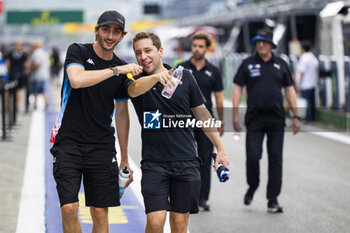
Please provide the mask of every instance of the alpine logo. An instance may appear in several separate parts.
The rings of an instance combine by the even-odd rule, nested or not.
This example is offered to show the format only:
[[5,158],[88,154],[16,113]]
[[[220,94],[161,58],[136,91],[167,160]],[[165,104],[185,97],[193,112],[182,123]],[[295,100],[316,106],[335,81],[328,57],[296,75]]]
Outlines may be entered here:
[[92,65],[95,65],[92,59],[90,57],[86,62]]

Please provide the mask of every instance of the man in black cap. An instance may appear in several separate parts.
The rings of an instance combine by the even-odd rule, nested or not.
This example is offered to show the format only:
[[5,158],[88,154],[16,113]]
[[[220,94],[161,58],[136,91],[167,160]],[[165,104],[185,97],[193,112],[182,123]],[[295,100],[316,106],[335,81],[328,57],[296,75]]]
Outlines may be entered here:
[[120,206],[118,179],[118,165],[116,157],[115,140],[114,134],[115,130],[111,125],[115,105],[115,123],[121,154],[120,168],[127,167],[131,174],[130,178],[126,186],[132,181],[132,171],[129,165],[127,152],[129,127],[128,100],[126,81],[126,73],[136,75],[142,72],[142,67],[135,64],[128,64],[115,55],[113,51],[116,46],[123,38],[126,33],[124,17],[116,11],[106,11],[99,18],[95,27],[95,42],[91,44],[79,44],[75,43],[69,46],[64,65],[64,77],[61,94],[61,109],[51,135],[51,140],[54,144],[51,150],[53,157],[53,172],[57,187],[61,208],[63,232],[82,232],[78,217],[78,195],[82,176],[84,184],[86,206],[90,206],[90,210],[93,223],[93,232],[109,232],[108,217],[108,206]]
[[300,125],[300,119],[298,115],[296,103],[296,96],[290,71],[286,62],[272,53],[272,49],[278,46],[272,41],[273,33],[269,30],[263,29],[258,31],[257,35],[252,40],[252,44],[256,49],[256,53],[243,61],[237,73],[234,78],[234,88],[232,100],[233,104],[233,123],[235,131],[241,131],[241,126],[239,122],[239,114],[238,109],[243,91],[243,87],[246,86],[247,94],[247,110],[245,116],[245,124],[247,129],[246,140],[246,170],[247,182],[249,187],[244,197],[244,205],[250,205],[253,199],[253,195],[259,185],[259,161],[262,156],[262,145],[265,134],[267,135],[268,169],[268,179],[267,192],[266,196],[268,200],[267,206],[269,212],[278,213],[282,213],[283,209],[279,204],[277,198],[281,191],[282,179],[282,162],[283,142],[285,122],[285,114],[283,104],[283,97],[281,91],[283,86],[288,101],[293,110],[293,133],[295,134],[299,131]]

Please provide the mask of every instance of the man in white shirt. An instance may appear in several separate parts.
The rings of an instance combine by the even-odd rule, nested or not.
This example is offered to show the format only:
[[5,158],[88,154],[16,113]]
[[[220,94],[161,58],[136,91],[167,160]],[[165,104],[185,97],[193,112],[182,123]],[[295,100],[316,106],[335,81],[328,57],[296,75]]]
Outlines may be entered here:
[[38,94],[43,94],[45,102],[45,109],[48,105],[48,97],[46,92],[45,87],[50,78],[50,68],[49,57],[47,53],[41,48],[41,46],[40,42],[34,42],[32,46],[33,46],[32,62],[32,71],[33,69],[32,78],[32,91],[34,95],[34,109],[36,109],[37,105],[37,98]]
[[314,120],[315,114],[315,87],[316,87],[319,74],[319,65],[318,60],[315,56],[311,51],[311,43],[308,41],[302,41],[301,43],[302,49],[302,53],[299,60],[298,65],[298,71],[300,75],[299,88],[300,93],[302,98],[306,99],[307,103],[307,108],[306,121],[308,122]]

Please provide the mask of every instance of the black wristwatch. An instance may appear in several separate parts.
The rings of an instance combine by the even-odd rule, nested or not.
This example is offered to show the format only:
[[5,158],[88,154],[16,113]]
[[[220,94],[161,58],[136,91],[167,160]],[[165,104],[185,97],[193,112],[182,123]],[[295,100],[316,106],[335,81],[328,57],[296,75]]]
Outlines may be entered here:
[[118,71],[118,67],[116,64],[115,66],[111,66],[108,68],[112,69],[113,72],[115,76],[118,76],[119,75]]
[[302,118],[296,115],[292,117],[294,118],[292,119],[297,118],[298,120],[302,120],[300,119]]

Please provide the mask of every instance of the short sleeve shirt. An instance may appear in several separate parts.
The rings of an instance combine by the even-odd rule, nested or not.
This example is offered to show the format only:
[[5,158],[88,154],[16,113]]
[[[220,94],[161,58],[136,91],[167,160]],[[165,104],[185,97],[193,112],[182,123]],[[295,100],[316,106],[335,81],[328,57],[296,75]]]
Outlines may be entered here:
[[283,102],[282,88],[293,85],[293,83],[289,67],[286,62],[282,59],[273,55],[269,61],[265,62],[256,54],[250,57],[249,57],[243,61],[233,80],[234,83],[240,86],[246,86],[247,92],[247,110],[245,118],[245,123],[248,125],[253,122],[258,123],[270,123],[285,124],[285,116]]
[[298,72],[303,73],[303,79],[301,85],[300,85],[302,90],[304,90],[311,89],[316,87],[319,74],[318,75],[319,66],[317,58],[316,58],[312,52],[305,52],[300,56],[297,69],[298,69]]
[[[198,158],[195,139],[194,140],[193,128],[187,127],[175,126],[172,122],[187,121],[187,119],[192,119],[192,114],[191,109],[205,103],[205,99],[202,94],[192,74],[184,68],[182,80],[183,84],[178,86],[173,95],[169,100],[161,95],[164,86],[159,82],[143,95],[131,99],[137,114],[142,130],[142,161],[146,160],[159,161],[169,161],[192,160]],[[154,123],[159,123],[159,128],[149,129],[147,123]],[[148,115],[157,113],[162,114],[153,122],[151,118],[158,115]],[[142,74],[139,78],[147,74]],[[165,65],[170,70],[169,66]]]
[[22,51],[18,50],[12,50],[6,57],[10,62],[10,67],[9,74],[11,79],[14,78],[18,78],[22,76],[23,76],[25,67],[24,66],[25,63],[28,57],[28,55]]
[[215,66],[211,63],[207,61],[206,60],[206,64],[201,70],[197,71],[196,67],[192,64],[191,59],[179,64],[178,66],[182,66],[190,71],[195,78],[197,82],[199,87],[207,101],[205,104],[208,110],[212,113],[212,108],[211,93],[214,92],[221,91],[225,88],[223,88],[223,83],[221,75],[217,67]]
[[45,50],[41,48],[36,48],[38,49],[35,49],[32,55],[32,64],[39,64],[39,65],[32,73],[32,80],[35,81],[48,81],[50,78],[50,64],[49,57]]
[[113,76],[91,87],[76,89],[71,88],[66,70],[71,65],[77,65],[81,66],[86,70],[98,70],[107,68],[116,65],[123,65],[127,63],[120,59],[115,54],[112,60],[107,61],[102,59],[95,54],[92,44],[75,44],[69,45],[64,65],[65,70],[64,75],[64,79],[62,87],[62,93],[61,111],[58,117],[61,118],[61,126],[56,137],[56,143],[63,141],[78,144],[94,146],[95,147],[115,150],[114,128],[111,124],[114,110],[114,100],[123,101],[128,99],[126,80],[126,75]]

